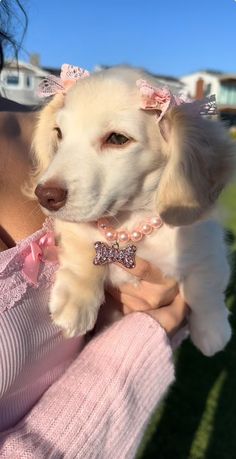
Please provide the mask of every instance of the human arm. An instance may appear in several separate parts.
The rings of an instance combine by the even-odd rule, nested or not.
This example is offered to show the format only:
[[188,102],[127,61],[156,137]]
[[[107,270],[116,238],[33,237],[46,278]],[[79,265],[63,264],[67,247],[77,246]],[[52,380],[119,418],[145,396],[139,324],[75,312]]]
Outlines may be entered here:
[[[91,457],[97,450],[102,458],[116,456],[117,451],[127,451],[127,457],[133,457],[142,437],[146,425],[152,412],[156,407],[174,378],[174,372],[169,341],[163,328],[168,322],[162,322],[163,314],[160,320],[161,326],[147,314],[136,313],[129,315],[105,330],[92,340],[59,381],[53,384],[27,416],[10,431],[4,433],[1,438],[1,458],[11,458],[16,452],[18,457],[36,458],[49,457]],[[182,322],[184,315],[184,304],[177,296],[167,310],[166,317],[170,314],[175,317],[174,328]]]
[[20,458],[80,457],[87,458],[94,457],[94,452],[104,459],[114,457],[120,452],[124,452],[124,457],[133,457],[138,446],[150,416],[174,378],[174,372],[171,349],[165,332],[159,324],[146,314],[136,313],[124,318],[105,330],[91,341],[58,382],[54,383],[25,418],[10,431],[3,433],[0,439],[0,458],[22,457]]

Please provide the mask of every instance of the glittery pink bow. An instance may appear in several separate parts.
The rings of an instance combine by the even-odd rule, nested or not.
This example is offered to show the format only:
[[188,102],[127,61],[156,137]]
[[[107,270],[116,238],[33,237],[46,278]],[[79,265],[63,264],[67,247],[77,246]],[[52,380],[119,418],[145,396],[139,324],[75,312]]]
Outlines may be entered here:
[[61,68],[60,78],[53,75],[50,75],[41,82],[38,87],[38,93],[39,97],[48,97],[60,93],[65,94],[71,86],[73,86],[79,79],[88,77],[90,75],[88,71],[83,69],[82,68],[67,64],[63,64]]
[[37,283],[38,276],[41,263],[49,262],[53,263],[57,262],[57,248],[55,242],[54,233],[51,231],[49,231],[36,242],[31,242],[30,247],[31,249],[29,254],[25,258],[23,266],[22,271],[24,275],[32,284],[36,285]]
[[157,116],[157,121],[160,121],[169,109],[174,106],[178,106],[182,104],[188,104],[190,109],[192,113],[204,115],[213,115],[217,114],[217,111],[215,95],[212,95],[201,100],[193,100],[188,98],[183,95],[177,96],[170,91],[168,87],[155,87],[150,84],[145,80],[140,79],[135,82],[140,91],[141,97],[141,108],[145,110],[156,110],[160,112]]
[[98,240],[94,245],[96,251],[96,255],[93,261],[94,265],[102,265],[104,264],[118,262],[122,264],[127,268],[135,268],[135,254],[137,249],[135,245],[129,245],[121,250],[116,244],[110,246]]

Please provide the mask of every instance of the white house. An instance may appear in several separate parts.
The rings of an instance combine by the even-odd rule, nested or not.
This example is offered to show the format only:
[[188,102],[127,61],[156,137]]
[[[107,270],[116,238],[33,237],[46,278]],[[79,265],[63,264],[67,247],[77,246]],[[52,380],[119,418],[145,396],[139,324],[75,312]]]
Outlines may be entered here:
[[205,70],[186,75],[180,78],[184,84],[188,95],[195,99],[200,99],[211,94],[215,94],[218,108],[221,118],[227,121],[230,126],[236,126],[236,74],[227,74],[227,73]]
[[7,98],[15,101],[22,104],[31,105],[38,104],[40,100],[37,94],[37,88],[40,81],[47,76],[49,72],[41,68],[26,62],[18,61],[18,63],[15,61],[11,61],[4,66],[4,68],[0,74],[0,95]]

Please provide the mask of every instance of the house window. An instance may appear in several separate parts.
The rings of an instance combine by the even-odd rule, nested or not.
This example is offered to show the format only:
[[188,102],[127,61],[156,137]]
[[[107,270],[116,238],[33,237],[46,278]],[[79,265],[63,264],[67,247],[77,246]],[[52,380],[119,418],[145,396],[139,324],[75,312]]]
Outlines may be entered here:
[[19,84],[19,76],[17,75],[7,75],[6,80],[7,85],[12,86],[18,86]]
[[32,79],[30,75],[26,75],[25,80],[25,84],[27,88],[31,88],[32,86]]
[[219,103],[223,105],[236,105],[236,83],[222,83],[220,89],[219,99]]
[[209,84],[206,84],[204,94],[206,95],[204,96],[209,96],[211,93],[211,89],[212,91],[211,87],[211,83],[207,83]]

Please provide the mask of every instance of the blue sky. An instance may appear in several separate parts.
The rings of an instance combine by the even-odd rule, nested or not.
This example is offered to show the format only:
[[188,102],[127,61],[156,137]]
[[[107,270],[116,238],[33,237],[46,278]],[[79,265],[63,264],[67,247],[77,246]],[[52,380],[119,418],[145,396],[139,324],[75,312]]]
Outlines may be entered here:
[[[229,72],[236,72],[236,0],[93,0],[29,0],[24,4],[29,18],[29,26],[24,42],[24,47],[27,53],[39,52],[42,65],[60,67],[62,63],[66,62],[84,67],[91,71],[96,64],[103,64],[112,65],[120,63],[128,63],[139,66],[145,67],[154,72],[167,75],[180,76],[199,69],[214,69]],[[22,53],[21,58],[27,59],[27,54]]]

